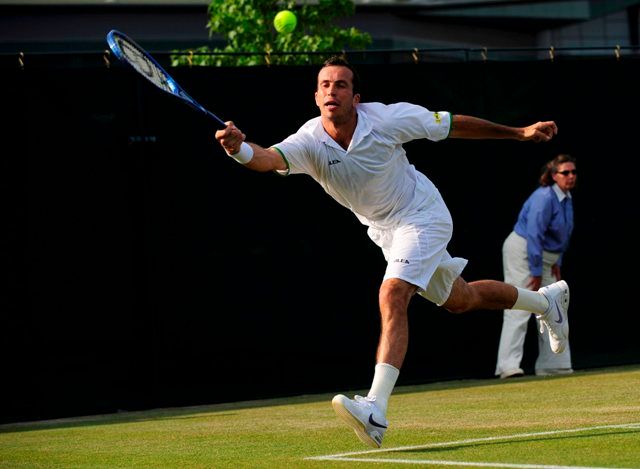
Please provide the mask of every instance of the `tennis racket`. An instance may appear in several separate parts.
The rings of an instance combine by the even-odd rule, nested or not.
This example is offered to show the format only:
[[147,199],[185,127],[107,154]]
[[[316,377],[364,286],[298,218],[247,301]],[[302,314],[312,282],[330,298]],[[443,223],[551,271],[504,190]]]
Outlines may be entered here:
[[180,99],[193,108],[201,112],[214,121],[216,125],[219,129],[223,129],[227,126],[220,118],[206,109],[184,91],[180,85],[165,71],[153,57],[134,41],[123,33],[116,30],[111,30],[107,35],[107,41],[110,48],[116,57],[144,77],[161,90],[170,94]]

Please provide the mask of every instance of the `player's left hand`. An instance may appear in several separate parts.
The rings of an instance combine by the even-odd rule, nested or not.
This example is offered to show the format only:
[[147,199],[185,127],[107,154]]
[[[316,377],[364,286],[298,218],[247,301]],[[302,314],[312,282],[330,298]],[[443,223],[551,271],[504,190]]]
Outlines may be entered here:
[[535,142],[546,142],[551,140],[553,136],[557,134],[558,130],[557,126],[554,121],[545,121],[543,122],[538,122],[529,126],[524,128],[523,136],[523,140],[531,140]]

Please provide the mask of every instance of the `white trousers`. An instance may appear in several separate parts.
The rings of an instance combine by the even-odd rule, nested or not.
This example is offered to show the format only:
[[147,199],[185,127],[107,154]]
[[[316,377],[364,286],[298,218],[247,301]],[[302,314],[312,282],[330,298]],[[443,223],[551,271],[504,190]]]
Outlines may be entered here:
[[[508,373],[519,369],[523,356],[524,342],[529,322],[536,317],[529,312],[521,310],[504,310],[503,317],[503,323],[500,340],[495,374]],[[530,273],[527,260],[526,239],[513,232],[504,241],[502,250],[503,258],[504,281],[515,286],[526,288],[530,277]],[[563,353],[555,354],[551,351],[547,331],[540,335],[539,321],[535,318],[538,340],[538,355],[535,365],[536,374],[544,374],[543,370],[570,369],[572,365],[569,343]],[[551,272],[551,267],[557,260],[560,254],[543,251],[543,263],[542,286],[546,286],[557,281]]]

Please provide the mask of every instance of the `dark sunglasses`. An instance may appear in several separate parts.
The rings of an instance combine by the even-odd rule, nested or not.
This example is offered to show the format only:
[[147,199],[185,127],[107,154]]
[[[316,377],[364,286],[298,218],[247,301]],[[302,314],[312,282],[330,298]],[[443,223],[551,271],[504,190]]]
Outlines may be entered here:
[[564,176],[568,176],[570,174],[576,175],[577,174],[577,170],[576,169],[572,169],[574,170],[570,170],[558,171],[556,172]]

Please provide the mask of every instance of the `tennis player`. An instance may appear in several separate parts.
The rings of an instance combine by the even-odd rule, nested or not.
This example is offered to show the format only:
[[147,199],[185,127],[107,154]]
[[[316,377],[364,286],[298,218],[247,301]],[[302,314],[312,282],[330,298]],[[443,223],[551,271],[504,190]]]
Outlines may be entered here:
[[264,172],[275,171],[282,175],[307,174],[317,181],[330,196],[353,212],[360,222],[368,227],[368,235],[381,250],[388,264],[379,291],[381,327],[372,384],[367,397],[336,395],[331,402],[335,411],[355,432],[360,440],[373,447],[380,447],[388,424],[386,417],[388,403],[408,348],[408,306],[412,297],[417,294],[453,313],[481,310],[521,309],[531,312],[547,327],[552,351],[559,354],[565,347],[569,334],[565,319],[569,303],[569,287],[563,280],[534,291],[493,280],[481,280],[468,283],[460,276],[468,260],[450,256],[447,246],[452,236],[452,217],[438,190],[431,181],[408,161],[403,144],[415,139],[442,140],[446,138],[485,139],[510,139],[522,141],[547,142],[557,134],[557,125],[552,121],[538,122],[525,127],[512,127],[469,116],[430,111],[424,107],[404,102],[387,105],[375,102],[361,103],[357,71],[341,57],[331,57],[319,69],[315,99],[321,115],[311,119],[283,141],[268,148],[245,142],[246,135],[229,120],[225,129],[216,131],[215,136],[227,154],[251,170]]

